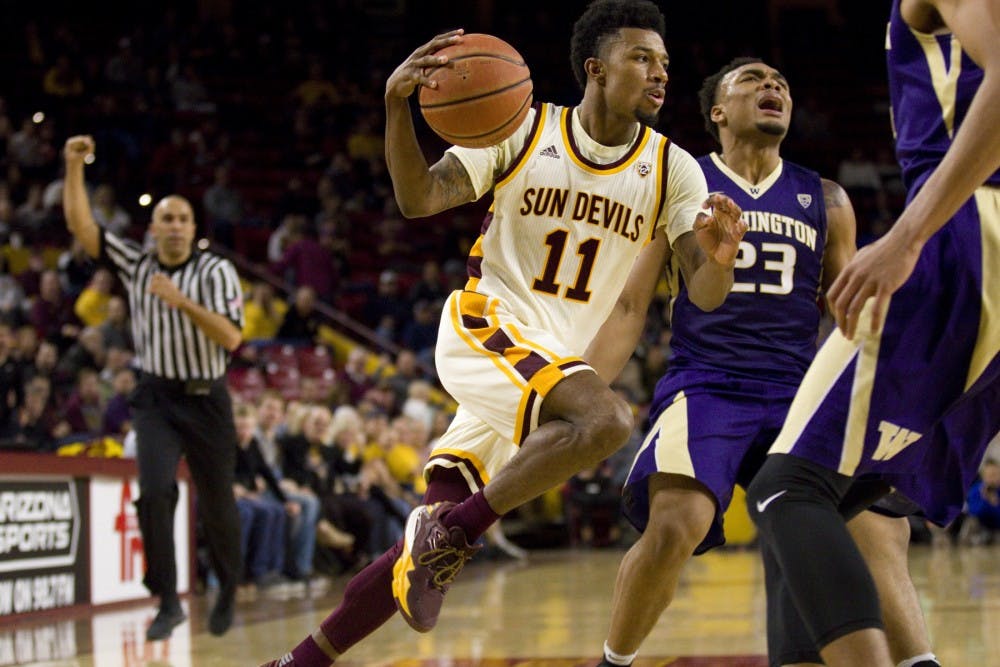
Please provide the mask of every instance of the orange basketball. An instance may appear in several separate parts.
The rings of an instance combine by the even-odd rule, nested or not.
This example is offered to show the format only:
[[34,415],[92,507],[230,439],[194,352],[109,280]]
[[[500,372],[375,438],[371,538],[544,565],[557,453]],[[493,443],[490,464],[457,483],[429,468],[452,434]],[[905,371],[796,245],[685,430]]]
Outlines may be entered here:
[[508,43],[490,34],[466,34],[460,43],[442,49],[436,53],[449,56],[448,64],[429,70],[430,79],[437,83],[437,88],[422,86],[418,96],[421,112],[432,129],[446,141],[460,146],[478,148],[494,145],[509,137],[523,121],[531,107],[533,87],[529,69],[520,54]]

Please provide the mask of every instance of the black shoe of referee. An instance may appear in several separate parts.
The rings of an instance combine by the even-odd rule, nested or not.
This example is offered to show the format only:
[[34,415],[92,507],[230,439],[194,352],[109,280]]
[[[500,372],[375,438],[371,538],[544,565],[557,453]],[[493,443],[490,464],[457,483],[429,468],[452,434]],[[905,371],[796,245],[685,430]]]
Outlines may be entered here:
[[159,610],[153,621],[147,629],[146,634],[147,641],[156,641],[169,638],[172,632],[173,628],[186,620],[186,616],[181,607],[179,602],[176,598],[171,601],[166,601],[162,602]]
[[216,636],[220,636],[226,633],[232,624],[234,614],[235,598],[235,588],[223,586],[219,591],[218,596],[209,616],[208,626],[211,633]]

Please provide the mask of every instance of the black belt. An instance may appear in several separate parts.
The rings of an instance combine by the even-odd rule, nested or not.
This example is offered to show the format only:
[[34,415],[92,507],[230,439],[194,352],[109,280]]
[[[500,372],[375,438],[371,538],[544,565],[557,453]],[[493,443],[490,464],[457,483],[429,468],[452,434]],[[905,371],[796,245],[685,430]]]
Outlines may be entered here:
[[140,381],[160,390],[178,394],[200,396],[206,396],[210,394],[212,387],[218,383],[223,382],[223,378],[209,379],[170,379],[146,373],[141,373]]

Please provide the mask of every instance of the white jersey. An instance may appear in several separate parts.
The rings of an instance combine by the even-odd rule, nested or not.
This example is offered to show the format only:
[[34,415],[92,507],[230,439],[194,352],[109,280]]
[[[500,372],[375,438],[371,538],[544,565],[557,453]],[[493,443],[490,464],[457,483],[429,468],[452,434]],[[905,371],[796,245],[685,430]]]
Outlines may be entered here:
[[706,181],[694,158],[660,134],[637,123],[635,136],[628,145],[604,147],[586,135],[573,109],[543,103],[534,108],[520,129],[502,144],[486,149],[448,149],[465,165],[479,197],[492,187],[495,197],[481,235],[470,252],[468,290],[499,299],[523,323],[553,333],[571,352],[581,355],[611,311],[640,250],[657,233],[667,233],[670,243],[692,227],[707,195]]

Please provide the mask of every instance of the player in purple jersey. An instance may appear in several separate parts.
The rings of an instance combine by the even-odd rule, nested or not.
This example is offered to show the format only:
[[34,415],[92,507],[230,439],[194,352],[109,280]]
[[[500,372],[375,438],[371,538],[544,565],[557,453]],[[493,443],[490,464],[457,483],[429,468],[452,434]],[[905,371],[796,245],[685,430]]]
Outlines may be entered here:
[[[817,298],[821,288],[828,288],[855,251],[855,216],[842,187],[780,157],[780,147],[788,128],[793,101],[782,73],[754,58],[738,58],[705,80],[700,97],[707,128],[723,149],[699,159],[710,190],[726,193],[740,206],[749,228],[740,245],[732,290],[722,307],[705,313],[690,301],[684,283],[672,261],[672,354],[669,370],[657,385],[650,416],[652,426],[629,474],[625,492],[626,516],[644,533],[622,561],[614,593],[614,605],[603,665],[628,665],[670,601],[686,560],[724,542],[722,519],[736,484],[748,485],[782,425],[796,388],[815,353],[820,314]],[[904,518],[889,519],[867,513],[856,520],[873,564],[899,618],[898,657],[902,660],[928,651],[920,607],[905,567],[910,526]],[[772,652],[798,661],[819,659],[807,632],[768,637]],[[606,348],[600,334],[592,346],[594,357]],[[620,300],[624,308],[634,296],[627,287]],[[644,314],[644,300],[624,313]],[[607,371],[610,376],[625,360],[617,358]],[[647,276],[646,298],[658,275]]]
[[993,0],[894,0],[886,43],[889,78],[898,156],[909,191],[906,208],[886,236],[859,252],[840,274],[828,296],[838,326],[809,368],[781,433],[747,494],[751,516],[759,527],[763,548],[771,552],[780,574],[780,601],[796,609],[827,665],[887,667],[893,664],[881,626],[879,599],[864,562],[846,530],[843,519],[891,486],[916,503],[931,520],[944,525],[957,515],[988,443],[1000,428],[1000,256],[1000,48],[1000,6]]

